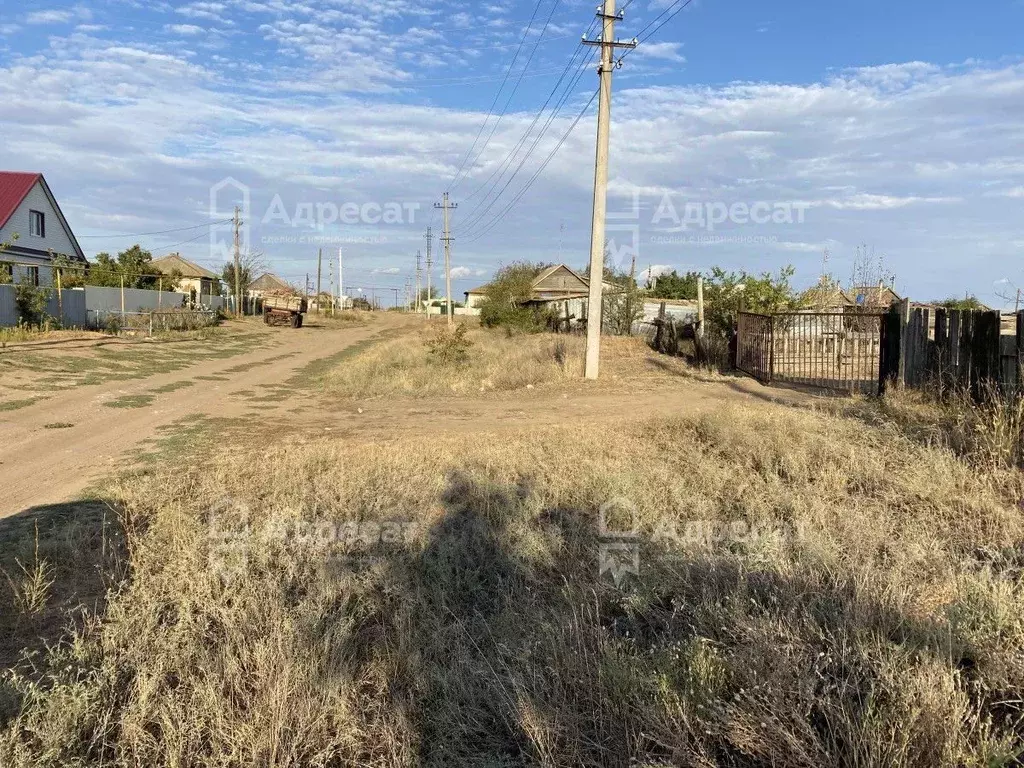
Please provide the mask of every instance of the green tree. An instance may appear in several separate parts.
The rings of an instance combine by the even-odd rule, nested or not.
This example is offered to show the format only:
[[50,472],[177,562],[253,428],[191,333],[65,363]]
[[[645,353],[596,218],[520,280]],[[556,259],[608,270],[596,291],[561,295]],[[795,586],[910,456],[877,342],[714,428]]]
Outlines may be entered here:
[[706,330],[722,336],[729,336],[735,324],[737,314],[741,308],[747,311],[767,314],[794,309],[798,306],[799,300],[790,282],[796,270],[790,265],[780,270],[776,275],[766,272],[754,275],[745,271],[728,272],[718,267],[713,268],[710,276],[706,279],[704,289]]
[[695,271],[690,271],[681,276],[674,269],[672,272],[659,276],[647,284],[649,295],[653,298],[675,300],[695,300],[697,296],[697,286],[700,273]]
[[988,309],[976,296],[967,296],[963,298],[951,297],[941,301],[933,302],[937,305],[945,308],[949,310],[971,310],[975,311]]
[[137,244],[118,253],[116,259],[104,252],[97,254],[96,258],[86,274],[85,283],[94,286],[119,287],[124,279],[124,287],[151,289],[155,288],[159,279],[151,265],[152,254]]
[[63,254],[56,254],[51,257],[52,271],[52,285],[57,286],[57,273],[60,272],[60,284],[63,289],[82,287],[85,283],[85,272],[81,263],[75,261]]
[[481,323],[487,327],[503,326],[529,332],[543,331],[548,325],[548,313],[525,305],[532,295],[533,282],[539,273],[552,265],[522,261],[513,263],[499,269],[494,278],[488,285],[480,309]]

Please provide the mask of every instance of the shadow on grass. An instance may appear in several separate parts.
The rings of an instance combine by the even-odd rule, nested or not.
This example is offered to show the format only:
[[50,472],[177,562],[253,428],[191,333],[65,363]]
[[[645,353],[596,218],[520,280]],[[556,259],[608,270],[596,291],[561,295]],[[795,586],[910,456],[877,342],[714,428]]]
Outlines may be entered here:
[[[35,507],[0,520],[0,671],[13,668],[59,640],[71,625],[81,622],[84,612],[98,614],[103,611],[108,589],[124,576],[124,536],[119,515],[105,500],[93,499]],[[0,677],[0,724],[13,713],[16,701]]]

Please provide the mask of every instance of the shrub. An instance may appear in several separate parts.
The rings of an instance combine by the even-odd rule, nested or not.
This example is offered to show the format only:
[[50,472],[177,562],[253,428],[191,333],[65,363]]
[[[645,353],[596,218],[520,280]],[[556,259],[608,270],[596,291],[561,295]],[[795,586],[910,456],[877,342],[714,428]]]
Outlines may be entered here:
[[443,365],[461,365],[468,362],[469,356],[468,351],[474,343],[466,337],[467,330],[464,325],[460,324],[451,329],[443,328],[438,330],[432,337],[428,338],[425,343],[434,360]]
[[46,311],[47,305],[50,295],[49,289],[35,286],[27,282],[19,282],[16,287],[15,302],[21,324],[32,326],[40,326],[48,319]]

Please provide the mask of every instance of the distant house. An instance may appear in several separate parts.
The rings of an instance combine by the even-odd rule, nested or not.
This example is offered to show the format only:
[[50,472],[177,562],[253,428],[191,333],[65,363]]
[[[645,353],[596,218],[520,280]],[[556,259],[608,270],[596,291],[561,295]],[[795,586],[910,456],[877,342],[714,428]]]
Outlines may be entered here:
[[902,298],[892,288],[881,284],[870,286],[855,286],[845,291],[856,306],[886,309],[895,303],[901,302]]
[[[534,279],[531,286],[531,295],[526,303],[536,305],[558,305],[563,314],[567,311],[572,317],[581,317],[584,313],[583,308],[589,296],[589,279],[579,274],[564,264],[560,264],[548,268],[539,273]],[[465,292],[467,310],[472,310],[469,314],[479,314],[479,308],[486,296],[489,285],[483,285]],[[616,286],[606,281],[603,286],[605,292],[616,291]]]
[[42,174],[38,173],[0,172],[0,243],[9,245],[0,255],[0,269],[16,281],[48,286],[52,284],[52,271],[49,267],[54,256],[62,255],[85,266],[85,256]]
[[150,266],[157,272],[169,277],[173,275],[178,278],[174,286],[165,281],[164,290],[169,290],[173,289],[186,294],[189,298],[190,303],[201,303],[214,295],[220,295],[219,285],[220,281],[217,275],[211,271],[182,257],[179,253],[173,253],[153,261]]
[[261,299],[270,294],[292,294],[297,292],[294,287],[290,285],[282,279],[270,273],[265,273],[250,284],[246,293],[250,298]]

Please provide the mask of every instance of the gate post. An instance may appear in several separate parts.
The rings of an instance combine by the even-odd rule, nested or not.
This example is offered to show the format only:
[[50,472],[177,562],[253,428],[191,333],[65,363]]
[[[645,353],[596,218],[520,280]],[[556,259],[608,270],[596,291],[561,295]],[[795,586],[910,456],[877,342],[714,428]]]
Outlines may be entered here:
[[765,373],[765,383],[769,385],[772,383],[774,371],[775,350],[774,343],[775,315],[768,315],[767,320],[768,330],[767,334],[768,352],[768,362],[767,369]]

